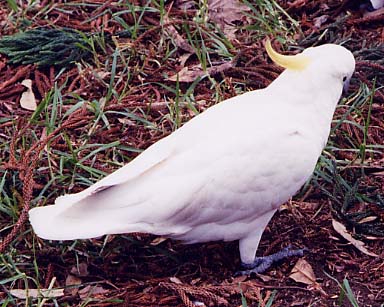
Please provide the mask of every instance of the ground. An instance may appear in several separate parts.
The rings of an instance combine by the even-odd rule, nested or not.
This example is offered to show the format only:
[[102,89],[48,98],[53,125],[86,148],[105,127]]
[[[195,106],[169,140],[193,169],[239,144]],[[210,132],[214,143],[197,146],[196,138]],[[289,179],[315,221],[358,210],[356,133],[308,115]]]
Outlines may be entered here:
[[[70,39],[62,45],[63,37],[45,42],[52,52],[33,49],[26,53],[0,55],[0,235],[0,301],[3,306],[195,306],[324,306],[384,306],[384,123],[384,14],[383,10],[369,11],[368,1],[250,1],[241,6],[234,1],[200,1],[198,5],[192,1],[31,1],[9,1],[0,3],[0,35],[11,35],[29,29],[76,29],[73,40],[83,49],[74,48],[74,62],[65,63],[71,49]],[[88,240],[61,242],[44,241],[34,235],[27,220],[27,209],[52,203],[57,196],[82,190],[130,160],[143,150],[213,104],[243,92],[267,86],[282,71],[267,59],[263,46],[266,35],[273,39],[274,47],[282,52],[293,53],[307,47],[324,43],[341,43],[354,53],[358,64],[349,91],[336,110],[329,141],[312,178],[295,197],[276,214],[263,234],[257,255],[267,255],[289,245],[307,249],[297,278],[292,278],[292,269],[298,265],[299,258],[286,259],[259,276],[233,277],[239,266],[238,244],[217,242],[189,245],[144,234],[117,235]],[[55,298],[30,293],[27,301],[19,297],[26,293],[25,289],[48,289],[57,290]],[[25,98],[27,89],[21,82],[31,79],[34,97]],[[46,36],[32,38],[32,46],[45,40]],[[25,40],[17,42],[16,47],[29,45]]]

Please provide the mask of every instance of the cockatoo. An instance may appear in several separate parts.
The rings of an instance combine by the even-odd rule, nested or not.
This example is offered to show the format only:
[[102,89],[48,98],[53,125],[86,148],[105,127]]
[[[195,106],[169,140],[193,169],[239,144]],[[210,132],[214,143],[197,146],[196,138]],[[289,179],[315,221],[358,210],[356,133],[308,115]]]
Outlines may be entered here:
[[246,273],[259,272],[265,269],[270,262],[296,253],[287,249],[274,255],[257,258],[256,253],[263,231],[279,206],[291,198],[310,177],[328,139],[332,117],[343,90],[354,72],[355,62],[352,53],[342,46],[329,44],[308,48],[296,55],[282,55],[273,50],[268,39],[265,48],[270,58],[285,69],[268,87],[243,94],[221,102],[195,117],[173,133],[152,145],[129,163],[83,191],[75,194],[65,195],[57,198],[54,205],[34,208],[29,211],[30,221],[36,234],[43,239],[64,240],[93,238],[108,234],[117,234],[137,232],[149,233],[191,243],[221,240],[226,241],[238,240],[241,261],[247,269]]

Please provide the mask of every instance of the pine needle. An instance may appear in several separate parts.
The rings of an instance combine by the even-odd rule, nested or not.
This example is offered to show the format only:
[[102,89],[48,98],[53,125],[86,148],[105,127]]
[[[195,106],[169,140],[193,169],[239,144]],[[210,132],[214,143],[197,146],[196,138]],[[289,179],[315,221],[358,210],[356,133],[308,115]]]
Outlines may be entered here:
[[9,59],[9,63],[14,64],[36,64],[40,66],[58,65],[63,66],[67,66],[91,54],[86,45],[85,34],[71,29],[56,29],[38,28],[24,32],[21,32],[11,36],[5,36],[0,39],[0,53],[5,54]]

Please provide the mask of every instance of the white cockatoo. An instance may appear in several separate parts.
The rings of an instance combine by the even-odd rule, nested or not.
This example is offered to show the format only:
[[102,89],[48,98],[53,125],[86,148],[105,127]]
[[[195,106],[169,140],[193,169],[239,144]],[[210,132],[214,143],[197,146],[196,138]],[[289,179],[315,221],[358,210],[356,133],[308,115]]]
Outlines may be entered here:
[[[298,55],[282,55],[273,50],[268,40],[265,49],[272,60],[286,69],[268,87],[243,94],[221,102],[195,117],[173,133],[149,147],[131,162],[79,193],[62,196],[56,199],[55,204],[31,209],[29,213],[30,221],[36,234],[43,239],[64,240],[93,238],[108,234],[118,234],[135,232],[150,233],[191,243],[221,240],[227,241],[238,240],[241,260],[247,269],[247,273],[260,271],[260,261],[255,254],[264,229],[277,209],[300,189],[310,177],[328,138],[333,113],[342,93],[343,85],[347,84],[356,67],[352,53],[342,46],[331,44],[308,48]],[[283,254],[291,254],[287,248]],[[276,257],[281,259],[281,253]]]

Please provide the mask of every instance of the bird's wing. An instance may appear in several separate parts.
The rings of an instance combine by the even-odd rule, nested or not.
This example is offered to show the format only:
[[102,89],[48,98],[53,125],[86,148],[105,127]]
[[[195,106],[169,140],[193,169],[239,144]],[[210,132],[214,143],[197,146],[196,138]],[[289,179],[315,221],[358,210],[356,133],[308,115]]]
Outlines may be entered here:
[[[109,188],[132,180],[144,173],[149,172],[152,168],[156,169],[156,166],[161,164],[173,154],[184,150],[202,139],[216,134],[228,117],[230,113],[236,114],[238,111],[236,101],[240,101],[240,97],[250,96],[250,98],[258,96],[259,91],[255,91],[234,97],[210,108],[198,116],[192,119],[179,129],[168,136],[155,143],[143,152],[129,163],[115,171],[86,189],[78,193],[64,195],[56,199],[55,204],[64,204],[69,205],[80,201],[85,198]],[[215,121],[218,125],[214,125]]]
[[[192,242],[202,240],[197,238],[206,227],[213,226],[221,230],[207,235],[204,241],[222,239],[231,240],[239,238],[246,232],[256,218],[273,210],[296,191],[311,173],[315,162],[310,161],[309,167],[300,160],[303,169],[292,165],[292,176],[281,176],[281,159],[289,165],[298,159],[294,154],[299,153],[307,140],[290,133],[291,119],[278,118],[275,126],[268,125],[268,121],[275,111],[266,103],[260,103],[256,109],[262,108],[263,117],[255,119],[255,115],[242,109],[251,107],[243,105],[244,99],[234,105],[230,100],[217,107],[215,113],[210,109],[168,137],[153,145],[130,163],[89,188],[80,193],[59,198],[55,205],[30,210],[30,219],[35,231],[40,237],[48,239],[64,239],[89,238],[111,233],[146,232],[180,238]],[[289,180],[298,176],[296,185],[289,184]],[[230,234],[230,224],[239,225]],[[253,92],[248,98],[255,97]],[[227,233],[219,234],[225,229]]]
[[[35,231],[40,237],[48,239],[65,239],[88,238],[110,233],[147,232],[161,235],[176,236],[186,232],[200,224],[222,221],[226,223],[248,215],[239,202],[238,214],[229,212],[232,208],[221,202],[226,199],[227,203],[235,197],[237,192],[236,187],[229,186],[227,191],[223,191],[228,187],[221,186],[223,181],[217,178],[228,176],[237,176],[236,181],[246,180],[246,174],[233,174],[237,167],[244,168],[248,157],[243,155],[240,163],[236,163],[236,150],[227,143],[215,145],[215,151],[210,151],[208,142],[196,144],[188,150],[172,154],[147,169],[139,175],[114,185],[101,185],[96,189],[76,201],[67,196],[59,198],[55,205],[31,209],[30,214],[30,219]],[[228,152],[220,157],[216,153]]]
[[182,127],[168,136],[158,141],[148,148],[129,163],[115,171],[86,189],[78,193],[65,195],[57,198],[55,203],[74,203],[103,190],[119,184],[127,182],[149,171],[170,157],[174,153],[184,150],[202,139],[217,134],[223,124],[227,120],[231,113],[235,116],[238,111],[236,102],[241,101],[240,97],[249,97],[248,100],[255,100],[260,91],[253,91],[242,95],[234,97],[210,108],[189,121]]

